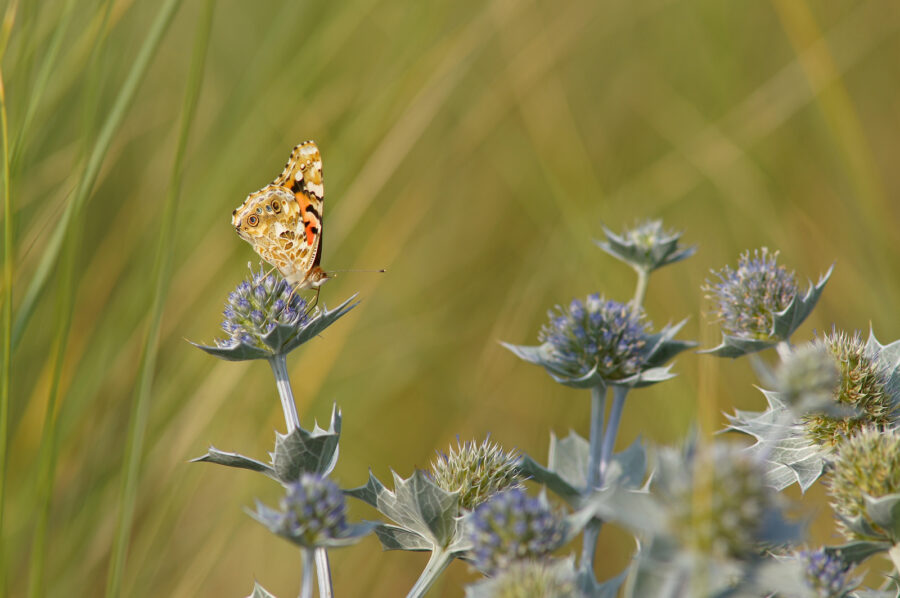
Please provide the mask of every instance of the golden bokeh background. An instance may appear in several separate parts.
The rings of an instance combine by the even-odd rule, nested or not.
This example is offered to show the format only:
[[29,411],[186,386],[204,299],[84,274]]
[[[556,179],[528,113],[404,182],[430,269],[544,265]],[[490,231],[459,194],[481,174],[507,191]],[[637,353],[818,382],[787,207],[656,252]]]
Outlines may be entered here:
[[[130,446],[137,446],[135,502],[120,595],[132,597],[246,596],[256,579],[279,596],[297,595],[300,555],[242,512],[257,497],[273,505],[281,491],[262,475],[186,462],[212,446],[264,459],[283,423],[272,375],[265,362],[220,362],[187,344],[216,337],[224,298],[258,258],[230,227],[231,209],[278,174],[294,143],[314,138],[322,150],[326,183],[325,269],[387,268],[387,274],[344,273],[323,288],[321,301],[332,306],[359,292],[360,307],[287,359],[303,425],[326,424],[333,402],[343,410],[344,426],[336,478],[345,488],[364,484],[368,468],[387,483],[392,469],[405,476],[456,441],[487,436],[545,462],[550,431],[588,433],[589,393],[556,386],[541,369],[521,362],[497,343],[533,344],[549,307],[595,291],[623,301],[633,294],[633,273],[595,247],[603,223],[616,230],[645,218],[661,218],[699,248],[696,256],[652,276],[646,306],[654,324],[691,318],[680,337],[718,342],[699,291],[710,270],[735,261],[740,251],[767,245],[805,281],[838,264],[818,307],[795,340],[836,325],[849,331],[873,328],[883,343],[900,337],[900,226],[900,5],[890,1],[598,1],[495,0],[424,3],[377,0],[318,1],[22,0],[3,3],[10,35],[2,64],[8,114],[14,242],[13,321],[27,324],[12,353],[3,547],[7,595],[102,596],[106,590]],[[676,359],[677,379],[631,394],[617,444],[678,441],[699,417],[724,425],[720,411],[763,408],[749,363],[685,354]],[[427,555],[382,551],[372,537],[331,554],[337,596],[399,596],[413,586]],[[172,255],[149,386],[138,392],[145,337],[152,327],[156,261],[160,248]],[[597,571],[607,578],[627,565],[634,545],[626,533],[607,527],[601,537]],[[473,574],[455,562],[430,595],[456,597]],[[818,487],[807,499],[817,510],[816,539],[833,540],[823,493]],[[183,169],[171,236],[162,236],[174,165]],[[34,551],[43,488],[52,488],[45,549]],[[199,84],[199,104],[183,128],[185,93]],[[208,48],[201,81],[190,69],[198,48]],[[30,581],[37,552],[46,555],[40,584]],[[133,101],[117,103],[137,75]],[[354,517],[375,517],[374,512],[354,502]],[[40,478],[55,455],[51,486]],[[201,43],[209,9],[212,15],[208,45]],[[96,181],[84,177],[97,159]],[[176,148],[187,131],[183,160]]]

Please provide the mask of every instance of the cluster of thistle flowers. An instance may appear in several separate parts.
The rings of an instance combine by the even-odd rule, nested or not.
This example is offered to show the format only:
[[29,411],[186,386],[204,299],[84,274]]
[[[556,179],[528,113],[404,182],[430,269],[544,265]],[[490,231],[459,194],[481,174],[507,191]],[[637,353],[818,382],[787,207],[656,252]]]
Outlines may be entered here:
[[465,521],[466,556],[473,566],[491,579],[469,586],[467,595],[506,598],[542,597],[578,598],[583,595],[577,588],[575,571],[570,561],[552,559],[548,556],[570,538],[568,526],[563,516],[552,509],[545,499],[531,497],[525,492],[523,474],[519,466],[520,457],[516,451],[505,451],[497,444],[487,439],[479,444],[469,440],[438,454],[431,467],[430,477],[441,489],[458,495],[460,511]]
[[[900,343],[880,344],[872,333],[865,342],[858,332],[851,334],[836,329],[799,347],[790,346],[790,336],[813,306],[828,275],[802,296],[793,273],[776,263],[776,255],[763,251],[742,255],[738,270],[725,269],[718,275],[719,283],[706,286],[717,306],[717,314],[727,337],[750,339],[764,343],[743,345],[726,338],[723,346],[730,343],[733,357],[777,344],[780,362],[772,371],[762,367],[763,380],[773,388],[765,392],[770,408],[762,413],[740,412],[730,418],[730,428],[754,436],[758,442],[750,449],[768,463],[767,481],[779,490],[797,482],[803,491],[821,478],[829,492],[839,529],[851,545],[797,553],[796,558],[805,565],[805,577],[815,596],[832,597],[854,596],[860,581],[849,576],[853,568],[871,556],[888,552],[900,573],[900,559],[889,549],[900,540],[900,487],[900,434],[896,431],[900,418],[900,389],[898,371]],[[896,591],[866,595],[896,595]]]
[[558,307],[549,313],[549,322],[543,326],[538,336],[561,371],[575,379],[594,372],[610,380],[625,378],[638,372],[644,361],[646,350],[646,330],[650,325],[644,321],[643,311],[612,300],[608,300],[597,294],[591,294],[583,301],[576,299],[571,301],[567,308]]
[[[763,249],[741,254],[736,268],[725,266],[703,287],[713,301],[723,333],[722,344],[704,352],[734,358],[776,347],[781,363],[771,369],[759,358],[753,363],[772,390],[764,391],[771,408],[763,413],[740,412],[730,417],[731,429],[754,436],[758,442],[748,450],[717,442],[698,453],[683,454],[661,465],[649,494],[657,497],[668,524],[655,540],[646,541],[642,557],[655,563],[653,576],[660,577],[659,567],[672,566],[674,581],[686,575],[670,551],[672,543],[693,553],[742,564],[751,580],[771,549],[800,546],[801,528],[780,519],[786,503],[776,492],[796,482],[804,490],[825,474],[840,528],[856,548],[793,552],[791,579],[803,578],[804,595],[848,597],[859,582],[849,574],[861,561],[900,542],[900,435],[896,431],[900,401],[900,342],[883,347],[871,334],[868,340],[835,329],[805,345],[792,346],[789,339],[814,308],[831,271],[803,293],[793,272],[778,263],[778,253]],[[578,388],[641,385],[666,379],[649,373],[685,346],[660,347],[659,336],[653,336],[638,301],[646,286],[646,274],[668,263],[664,256],[686,257],[692,252],[678,246],[678,234],[666,232],[658,221],[618,235],[608,232],[600,246],[644,275],[632,304],[618,303],[593,295],[552,311],[539,336],[541,347],[506,346],[527,361],[543,366],[555,381]],[[550,489],[576,480],[537,468]],[[614,438],[620,412],[614,402],[612,419],[604,435]],[[729,569],[722,583],[732,583],[736,570]],[[580,500],[590,499],[590,489],[580,491]],[[775,587],[779,595],[791,595],[791,590]],[[615,520],[618,515],[605,511],[605,518]],[[601,454],[601,473],[608,457]],[[870,542],[863,552],[858,542]],[[588,465],[588,481],[595,461]]]
[[266,274],[261,264],[259,270],[251,273],[250,279],[242,281],[228,296],[223,314],[224,318],[221,327],[228,336],[224,339],[217,339],[216,343],[221,348],[227,348],[242,343],[260,348],[264,348],[261,338],[274,331],[277,325],[292,326],[302,326],[307,319],[307,302],[295,293],[283,278],[270,273]]
[[[730,418],[730,428],[754,436],[758,443],[746,451],[718,442],[683,453],[661,451],[652,484],[633,480],[645,475],[643,459],[622,459],[612,479],[616,433],[629,390],[670,379],[668,360],[695,343],[673,340],[681,324],[653,333],[640,305],[650,272],[690,256],[694,249],[680,245],[679,236],[655,221],[618,236],[608,231],[600,248],[630,264],[639,274],[638,290],[629,304],[592,295],[554,310],[539,334],[540,347],[505,345],[525,360],[543,366],[555,381],[576,388],[592,388],[592,405],[604,406],[607,388],[616,388],[608,425],[603,431],[603,409],[592,411],[590,443],[579,438],[560,450],[548,469],[488,442],[462,444],[435,459],[430,475],[396,478],[394,493],[372,478],[369,485],[346,492],[366,501],[397,523],[378,527],[379,537],[387,549],[432,550],[433,561],[409,595],[421,596],[452,558],[465,558],[491,578],[468,588],[472,597],[614,595],[620,587],[614,578],[601,584],[593,576],[593,557],[600,523],[615,520],[642,535],[642,548],[635,559],[627,597],[663,595],[649,590],[648,579],[668,578],[671,584],[692,576],[671,548],[731,564],[722,578],[725,585],[756,579],[765,555],[777,545],[795,566],[788,576],[803,581],[804,596],[850,597],[858,582],[849,575],[855,565],[900,543],[900,436],[897,432],[900,343],[885,345],[835,330],[806,345],[791,347],[789,338],[810,313],[824,288],[828,274],[802,294],[794,274],[777,263],[777,254],[764,249],[741,255],[737,268],[724,267],[705,288],[714,301],[723,332],[723,344],[706,352],[733,358],[776,347],[782,363],[771,369],[758,359],[760,373],[774,390],[765,392],[771,408],[762,413],[741,412]],[[286,351],[312,337],[350,308],[307,317],[286,288],[259,273],[236,290],[225,313],[231,340],[207,351],[231,360],[237,353],[225,353],[235,343],[253,346],[263,351],[240,353],[255,358]],[[340,490],[324,478],[305,476],[290,484],[280,512],[260,508],[255,516],[274,531],[303,546],[331,546],[366,532],[346,523]],[[800,544],[800,527],[781,519],[785,501],[775,492],[797,481],[804,490],[825,474],[840,528],[854,547],[789,553]],[[577,573],[572,559],[552,559],[550,555],[582,529],[552,509],[544,498],[530,498],[521,487],[525,474],[557,493],[580,513],[580,526],[591,520]],[[791,590],[778,585],[754,590],[792,597]],[[701,560],[703,584],[715,577]],[[280,332],[293,326],[290,343]],[[633,485],[611,490],[630,478]]]

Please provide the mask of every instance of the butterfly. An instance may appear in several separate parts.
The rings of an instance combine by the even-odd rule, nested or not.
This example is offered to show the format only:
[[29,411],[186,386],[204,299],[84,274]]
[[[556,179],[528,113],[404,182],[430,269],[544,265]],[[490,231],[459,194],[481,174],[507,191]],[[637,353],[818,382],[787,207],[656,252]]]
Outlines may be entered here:
[[247,196],[241,206],[233,211],[233,225],[239,236],[250,244],[263,259],[278,269],[287,281],[294,286],[295,291],[312,288],[318,290],[330,277],[320,266],[322,251],[323,206],[324,194],[321,154],[314,141],[306,141],[295,147],[281,174],[269,185]]

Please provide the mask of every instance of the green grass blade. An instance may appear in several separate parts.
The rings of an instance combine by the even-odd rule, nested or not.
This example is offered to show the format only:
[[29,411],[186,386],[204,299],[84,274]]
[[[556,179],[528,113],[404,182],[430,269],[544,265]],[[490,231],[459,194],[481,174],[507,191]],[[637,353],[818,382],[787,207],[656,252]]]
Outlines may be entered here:
[[13,328],[11,342],[12,351],[17,347],[25,328],[34,312],[38,299],[58,258],[66,232],[75,213],[79,212],[90,195],[113,138],[119,128],[152,61],[181,1],[177,0],[167,0],[161,7],[106,118],[77,185],[73,196],[63,212],[48,242],[39,264],[19,307]]
[[66,249],[58,278],[57,305],[57,320],[50,390],[42,430],[37,469],[38,473],[35,496],[37,521],[32,546],[28,598],[37,598],[45,595],[44,578],[43,574],[46,554],[48,524],[51,510],[55,474],[58,457],[58,426],[59,414],[57,408],[63,366],[71,328],[75,292],[75,269],[80,239],[80,224],[76,218],[76,226],[72,227],[66,241]]
[[[4,236],[3,290],[2,319],[3,336],[2,343],[3,360],[0,371],[0,579],[7,580],[5,554],[3,539],[8,449],[10,383],[12,344],[11,340],[13,287],[13,213],[10,189],[10,162],[8,136],[8,121],[2,62],[14,21],[17,4],[14,0],[7,7],[0,32],[0,121],[3,151]],[[0,584],[0,591],[5,592],[5,587]]]
[[37,109],[44,94],[59,53],[64,37],[72,18],[75,0],[67,0],[60,14],[60,18],[55,27],[49,46],[39,69],[34,87],[31,91],[29,101],[25,109],[25,113],[12,147],[12,170],[19,163],[27,133],[37,113]]
[[154,269],[154,292],[148,325],[142,347],[142,358],[137,380],[125,460],[117,527],[106,591],[106,597],[118,596],[120,592],[135,505],[140,461],[149,407],[149,402],[156,362],[158,338],[165,296],[169,285],[172,257],[172,241],[178,197],[182,186],[184,159],[188,137],[193,122],[202,81],[213,15],[215,0],[207,0],[199,21],[193,51],[193,57],[182,112],[180,129],[169,188],[164,208]]

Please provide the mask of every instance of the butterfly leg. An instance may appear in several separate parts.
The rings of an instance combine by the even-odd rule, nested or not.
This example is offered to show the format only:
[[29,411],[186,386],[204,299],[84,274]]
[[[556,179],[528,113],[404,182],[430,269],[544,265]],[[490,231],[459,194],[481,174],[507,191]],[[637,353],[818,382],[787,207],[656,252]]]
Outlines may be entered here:
[[316,308],[319,298],[320,291],[320,287],[316,289],[316,293],[314,298],[312,302],[309,306],[306,313],[307,317]]

